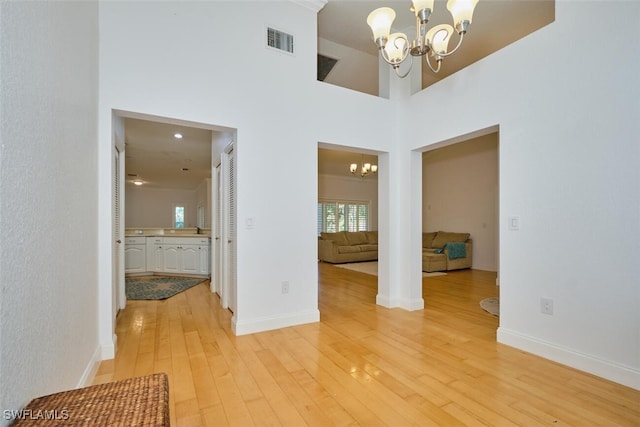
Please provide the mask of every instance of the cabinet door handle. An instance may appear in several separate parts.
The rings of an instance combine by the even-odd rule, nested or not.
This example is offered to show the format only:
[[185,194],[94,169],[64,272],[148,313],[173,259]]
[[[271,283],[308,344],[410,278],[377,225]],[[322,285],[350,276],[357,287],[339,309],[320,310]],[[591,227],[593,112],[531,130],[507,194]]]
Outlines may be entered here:
[[116,243],[120,244],[123,242],[119,239],[115,241],[117,242]]

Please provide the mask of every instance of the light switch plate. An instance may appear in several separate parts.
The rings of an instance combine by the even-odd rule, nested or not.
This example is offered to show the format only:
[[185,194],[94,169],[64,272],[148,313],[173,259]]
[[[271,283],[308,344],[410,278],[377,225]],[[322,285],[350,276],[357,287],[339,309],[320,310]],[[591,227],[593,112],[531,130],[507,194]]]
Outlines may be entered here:
[[510,216],[508,219],[508,224],[509,230],[514,231],[516,231],[520,229],[520,220],[518,216]]

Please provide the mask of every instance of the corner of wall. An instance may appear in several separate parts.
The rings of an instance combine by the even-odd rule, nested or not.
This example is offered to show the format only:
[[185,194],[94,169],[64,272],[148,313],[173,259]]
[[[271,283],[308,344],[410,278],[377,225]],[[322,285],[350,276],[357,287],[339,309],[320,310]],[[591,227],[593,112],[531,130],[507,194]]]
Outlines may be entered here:
[[88,386],[92,384],[100,365],[102,358],[102,348],[99,346],[97,346],[91,358],[80,379],[76,387],[79,388]]

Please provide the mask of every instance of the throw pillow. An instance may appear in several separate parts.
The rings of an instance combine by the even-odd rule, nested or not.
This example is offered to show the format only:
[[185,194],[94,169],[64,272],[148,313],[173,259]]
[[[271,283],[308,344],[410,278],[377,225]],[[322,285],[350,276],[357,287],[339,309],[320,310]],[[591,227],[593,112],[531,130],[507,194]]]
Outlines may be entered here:
[[322,231],[321,236],[323,240],[331,240],[335,242],[338,246],[345,246],[349,244],[346,237],[345,232],[341,232],[331,233],[323,232]]
[[367,242],[367,237],[365,233],[366,232],[361,231],[359,232],[347,232],[346,235],[348,241],[350,245],[355,245],[366,244]]
[[422,237],[422,247],[425,248],[433,248],[432,244],[435,237],[437,233],[435,232],[423,232]]

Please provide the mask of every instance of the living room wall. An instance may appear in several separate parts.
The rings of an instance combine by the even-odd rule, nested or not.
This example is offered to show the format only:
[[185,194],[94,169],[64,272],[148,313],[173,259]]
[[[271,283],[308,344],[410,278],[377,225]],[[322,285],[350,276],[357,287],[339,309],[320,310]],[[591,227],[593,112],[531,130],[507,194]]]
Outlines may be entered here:
[[473,241],[473,269],[497,271],[498,267],[498,134],[492,133],[486,135],[423,153],[423,186],[422,190],[423,210],[423,231],[446,231],[469,232]]
[[378,181],[375,176],[362,178],[358,177],[351,177],[323,174],[318,174],[318,200],[368,201],[370,210],[370,230],[378,230],[378,194],[377,187]]

